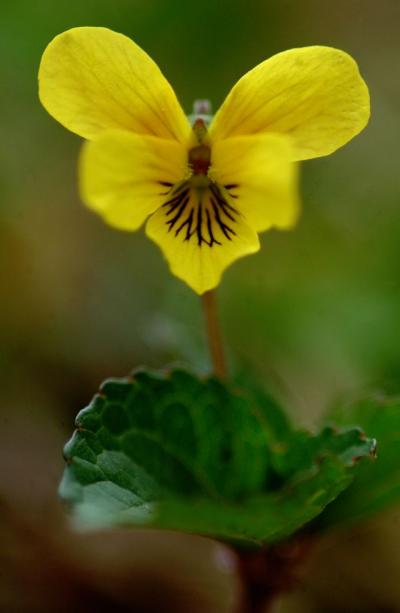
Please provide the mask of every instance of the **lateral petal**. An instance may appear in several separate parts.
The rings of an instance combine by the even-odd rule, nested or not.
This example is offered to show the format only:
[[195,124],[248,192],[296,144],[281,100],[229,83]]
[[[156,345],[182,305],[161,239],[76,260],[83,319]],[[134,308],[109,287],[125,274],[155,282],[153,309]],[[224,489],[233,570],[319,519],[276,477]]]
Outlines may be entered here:
[[297,164],[291,161],[292,155],[291,141],[287,136],[272,134],[265,134],[257,136],[241,136],[229,138],[216,142],[212,150],[212,162],[211,173],[215,181],[224,188],[248,224],[259,233],[273,226],[283,229],[292,227],[298,219],[299,205],[297,179],[298,179]]
[[137,135],[127,132],[113,130],[103,133],[95,140],[86,142],[83,147],[80,160],[80,190],[82,199],[87,206],[102,216],[107,223],[122,230],[136,230],[148,216],[165,202],[168,192],[174,184],[182,180],[188,171],[187,166],[187,150],[177,142],[150,136]]

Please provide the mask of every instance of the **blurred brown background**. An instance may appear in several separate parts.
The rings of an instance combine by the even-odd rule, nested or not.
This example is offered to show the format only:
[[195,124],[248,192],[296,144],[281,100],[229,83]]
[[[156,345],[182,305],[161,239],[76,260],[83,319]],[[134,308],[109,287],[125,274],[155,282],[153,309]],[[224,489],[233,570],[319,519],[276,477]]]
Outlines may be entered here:
[[[305,163],[302,169],[303,212],[299,225],[290,233],[266,232],[261,252],[238,262],[227,271],[219,292],[224,330],[233,368],[250,367],[283,398],[298,423],[314,424],[325,407],[346,394],[371,387],[400,391],[400,223],[398,142],[400,131],[400,5],[397,0],[267,1],[207,0],[189,3],[176,0],[58,0],[3,0],[0,7],[0,96],[1,118],[0,159],[0,361],[2,381],[0,424],[0,498],[5,547],[0,555],[0,610],[25,610],[31,593],[30,610],[46,610],[44,603],[34,604],[35,594],[27,576],[36,577],[47,555],[41,541],[53,538],[63,520],[55,492],[62,469],[61,446],[72,430],[75,412],[86,404],[104,377],[124,375],[141,363],[157,367],[174,360],[189,363],[202,371],[208,368],[198,297],[170,274],[157,248],[140,232],[130,235],[110,229],[78,202],[75,164],[81,141],[51,119],[38,103],[36,78],[41,52],[55,34],[77,25],[103,25],[131,36],[157,61],[189,113],[194,98],[210,97],[216,109],[235,81],[249,68],[280,50],[310,44],[326,44],[344,49],[356,58],[372,94],[372,119],[367,131],[333,156]],[[394,510],[375,522],[329,539],[317,553],[303,588],[282,605],[283,611],[399,611],[399,514]],[[232,611],[236,590],[234,563],[225,549],[216,571],[213,544],[179,536],[175,546],[163,544],[164,535],[149,537],[149,544],[131,535],[133,549],[157,548],[156,538],[181,561],[170,562],[172,592],[194,596],[200,590],[218,600],[198,610]],[[200,546],[199,567],[191,567],[198,584],[194,587],[180,570],[196,549]],[[103,603],[107,610],[128,610],[123,597],[118,606],[111,590]],[[108,553],[100,547],[93,559],[106,564]],[[90,597],[97,598],[102,581],[91,582]],[[120,561],[138,566],[123,549]],[[52,582],[45,571],[40,593]],[[155,552],[154,569],[166,561]],[[113,566],[120,550],[115,535]],[[94,544],[85,544],[85,550],[94,552]]]

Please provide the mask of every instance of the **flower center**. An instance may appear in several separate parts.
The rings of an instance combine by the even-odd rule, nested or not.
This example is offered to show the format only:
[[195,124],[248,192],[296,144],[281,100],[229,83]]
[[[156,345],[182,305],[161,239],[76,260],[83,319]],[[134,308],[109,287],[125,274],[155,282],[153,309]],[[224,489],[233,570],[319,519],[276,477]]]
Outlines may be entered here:
[[233,199],[239,197],[230,190],[237,188],[236,184],[220,186],[208,175],[211,164],[211,149],[207,135],[207,127],[204,117],[194,116],[193,123],[194,138],[188,152],[188,165],[192,174],[176,185],[160,183],[170,189],[164,194],[169,196],[162,206],[164,210],[164,218],[168,233],[186,242],[191,242],[199,247],[204,245],[209,247],[218,246],[229,243],[237,236],[236,229],[240,214],[233,204]]
[[192,173],[192,178],[191,182],[193,187],[202,188],[208,187],[209,183],[208,173],[211,163],[211,150],[209,144],[207,144],[207,126],[203,117],[198,116],[194,119],[192,127],[194,136],[197,142],[197,144],[189,149],[188,156],[188,164]]
[[202,174],[207,175],[210,166],[211,160],[211,151],[209,146],[201,144],[189,150],[189,164],[191,168],[194,175]]

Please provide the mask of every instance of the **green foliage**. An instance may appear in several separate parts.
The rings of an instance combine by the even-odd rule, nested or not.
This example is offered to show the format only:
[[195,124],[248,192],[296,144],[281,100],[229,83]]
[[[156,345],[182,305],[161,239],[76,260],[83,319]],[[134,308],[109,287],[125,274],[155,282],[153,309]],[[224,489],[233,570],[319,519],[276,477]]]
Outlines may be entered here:
[[377,450],[378,460],[372,466],[361,463],[357,468],[356,476],[350,487],[331,505],[327,508],[320,518],[319,525],[328,528],[337,524],[364,519],[400,501],[400,398],[388,398],[375,396],[360,401],[351,406],[344,406],[336,410],[330,415],[330,419],[337,424],[349,426],[356,423],[361,425],[365,432],[376,436],[378,444]]
[[71,503],[75,518],[87,525],[132,524],[183,530],[248,544],[258,544],[284,539],[314,518],[351,483],[356,460],[373,455],[375,441],[366,439],[359,428],[325,428],[317,435],[292,429],[283,411],[272,398],[259,390],[243,390],[228,386],[213,378],[202,380],[180,369],[166,374],[139,371],[132,378],[106,381],[89,406],[78,414],[76,423],[77,429],[65,448],[67,465],[60,490],[63,498]]

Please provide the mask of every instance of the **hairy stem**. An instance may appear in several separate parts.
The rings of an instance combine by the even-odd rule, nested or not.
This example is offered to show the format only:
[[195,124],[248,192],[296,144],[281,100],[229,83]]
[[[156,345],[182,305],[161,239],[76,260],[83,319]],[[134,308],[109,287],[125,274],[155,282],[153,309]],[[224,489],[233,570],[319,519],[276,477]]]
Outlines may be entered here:
[[204,293],[201,298],[205,318],[208,343],[212,361],[214,374],[223,379],[227,376],[226,366],[218,317],[217,311],[216,296],[215,289]]

